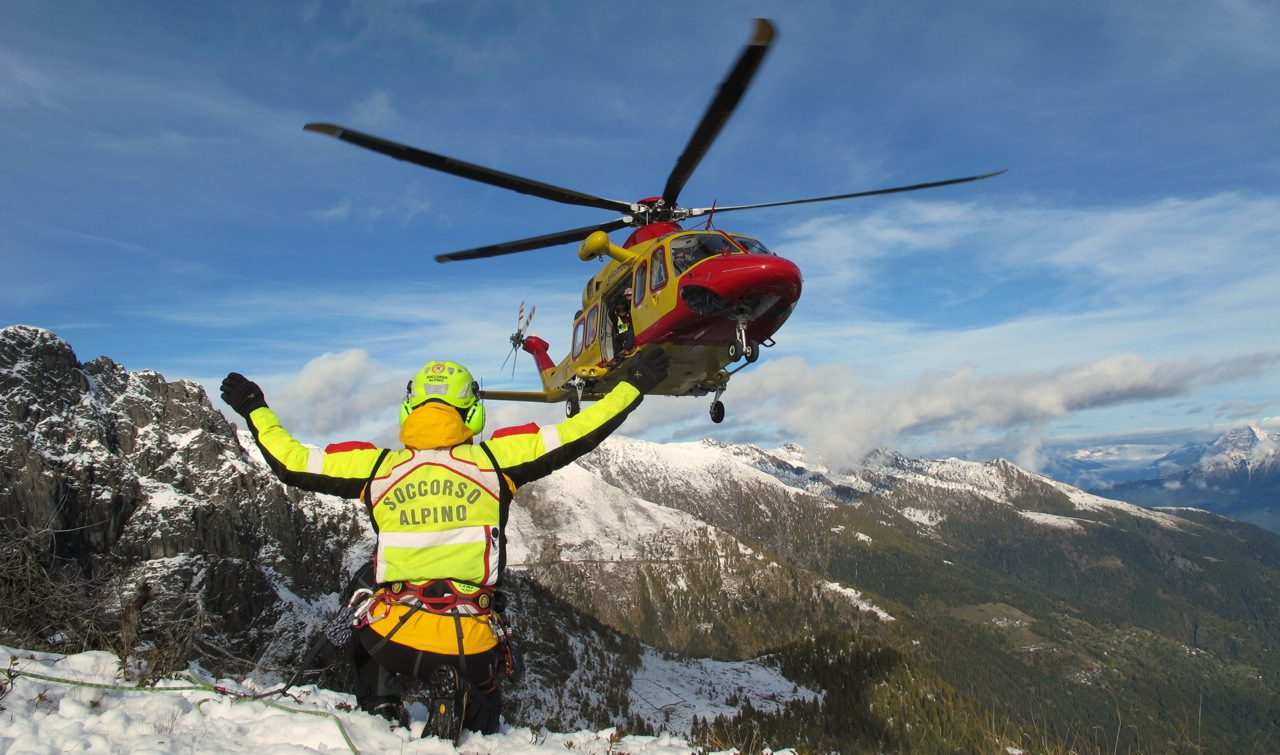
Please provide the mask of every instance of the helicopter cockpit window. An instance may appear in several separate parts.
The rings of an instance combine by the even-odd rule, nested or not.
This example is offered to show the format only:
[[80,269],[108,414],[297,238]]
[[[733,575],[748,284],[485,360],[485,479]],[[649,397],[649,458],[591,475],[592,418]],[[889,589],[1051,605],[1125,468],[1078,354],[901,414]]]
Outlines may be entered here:
[[732,238],[748,252],[754,254],[759,254],[772,255],[773,253],[761,242],[753,238],[735,235]]
[[718,233],[698,233],[677,237],[670,242],[673,271],[678,275],[693,265],[709,257],[738,251],[729,239]]
[[659,247],[657,251],[651,256],[651,265],[650,290],[656,291],[666,285],[667,279],[667,271],[665,257],[665,248]]

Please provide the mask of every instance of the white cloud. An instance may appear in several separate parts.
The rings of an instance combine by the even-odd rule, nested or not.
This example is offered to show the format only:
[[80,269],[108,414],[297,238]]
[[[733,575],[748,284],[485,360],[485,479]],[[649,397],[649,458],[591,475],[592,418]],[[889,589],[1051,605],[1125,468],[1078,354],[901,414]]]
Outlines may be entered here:
[[[796,317],[777,335],[781,345],[733,382],[726,396],[730,421],[712,427],[704,410],[710,398],[649,399],[623,432],[680,439],[711,434],[752,440],[796,438],[835,460],[850,461],[874,446],[978,448],[998,437],[1005,454],[1034,468],[1050,428],[1085,412],[1194,395],[1199,403],[1216,402],[1200,389],[1267,375],[1277,359],[1273,353],[1253,354],[1267,345],[1279,281],[1266,260],[1275,256],[1268,239],[1280,235],[1280,210],[1275,199],[1222,195],[1198,201],[1170,200],[1132,209],[1088,210],[1015,207],[1001,210],[969,204],[915,202],[856,221],[812,221],[790,232],[797,252],[839,261],[846,236],[861,244],[854,258],[900,257],[952,244],[1008,267],[1065,270],[1084,281],[1085,300],[1034,312],[1016,312],[981,327],[956,327],[944,321],[886,319],[809,287]],[[513,381],[497,371],[520,298],[540,304],[539,330],[566,331],[578,279],[568,275],[536,291],[518,287],[455,288],[435,278],[427,293],[402,286],[374,295],[274,288],[255,297],[214,307],[214,312],[253,312],[258,323],[287,322],[309,312],[301,346],[361,342],[384,366],[332,359],[307,365],[308,373],[346,375],[387,370],[400,385],[425,358],[443,354],[468,364],[493,387],[531,387],[527,362]],[[343,421],[387,423],[397,390],[386,390],[345,410],[314,409],[310,428],[337,428]],[[491,406],[491,425],[559,421],[563,407],[520,404]],[[1104,306],[1091,299],[1097,288],[1116,292]],[[1128,255],[1144,260],[1137,268],[1111,259]],[[299,401],[323,401],[323,392],[299,393]],[[1155,285],[1159,279],[1179,282],[1174,290]],[[1166,267],[1143,276],[1163,258]]]
[[1143,402],[1187,394],[1197,387],[1269,372],[1280,359],[1277,354],[1211,362],[1190,359],[1151,365],[1134,354],[1118,354],[1096,362],[1046,370],[1014,371],[981,375],[971,368],[923,373],[912,381],[887,384],[869,383],[857,370],[843,365],[814,365],[797,358],[774,360],[735,380],[730,393],[730,418],[745,425],[780,429],[783,436],[796,438],[832,463],[850,464],[875,447],[897,448],[913,440],[947,438],[959,447],[993,434],[1017,438],[1025,461],[1033,465],[1038,456],[1043,424],[1092,409]]
[[394,418],[399,403],[403,398],[405,378],[370,359],[369,354],[360,348],[337,353],[326,353],[307,362],[297,375],[282,381],[268,384],[268,401],[277,408],[290,430],[301,436],[320,436],[330,440],[354,439],[346,436],[380,417]]
[[[1275,344],[1270,322],[1280,321],[1280,246],[1280,197],[1221,194],[1198,200],[1168,199],[1139,206],[1087,209],[1016,203],[1006,205],[906,202],[856,221],[836,218],[809,221],[783,233],[779,251],[798,261],[806,275],[804,295],[792,319],[778,334],[779,352],[835,361],[853,361],[905,379],[929,369],[949,370],[973,362],[987,369],[1033,368],[1071,358],[1096,361],[1116,352],[1135,352],[1151,360],[1170,361],[1193,353],[1213,360]],[[927,260],[956,261],[955,274],[945,278],[948,298],[921,291],[920,264],[911,261],[926,252]]]
[[371,129],[381,129],[388,128],[398,125],[400,118],[391,101],[391,94],[382,88],[372,92],[368,97],[356,104],[352,116],[352,122],[362,128]]
[[421,185],[415,182],[396,193],[384,193],[376,197],[377,203],[371,202],[359,203],[348,197],[329,207],[311,210],[306,213],[308,217],[326,224],[354,221],[370,228],[388,220],[401,228],[407,227],[410,222],[430,209],[431,203]]
[[1030,210],[1001,215],[998,222],[1005,227],[1003,243],[996,248],[1005,250],[1004,262],[1011,265],[1042,263],[1124,290],[1146,290],[1172,280],[1185,279],[1187,284],[1200,289],[1255,272],[1267,255],[1276,255],[1275,240],[1280,234],[1280,198],[1223,194],[1201,199],[1165,199],[1142,206],[1091,210]]
[[0,47],[0,109],[20,109],[32,107],[45,108],[61,112],[66,111],[58,102],[53,93],[58,83],[55,77],[45,70],[37,63],[11,50]]
[[353,202],[349,199],[345,199],[328,208],[313,210],[308,213],[309,216],[322,222],[328,223],[344,221],[350,217],[353,209]]
[[806,277],[807,291],[846,296],[870,280],[869,264],[875,259],[904,256],[920,250],[946,248],[984,228],[984,216],[990,213],[971,204],[905,201],[875,213],[828,215],[811,219],[781,230],[777,239],[764,239],[780,255],[793,259],[806,271],[818,274]]

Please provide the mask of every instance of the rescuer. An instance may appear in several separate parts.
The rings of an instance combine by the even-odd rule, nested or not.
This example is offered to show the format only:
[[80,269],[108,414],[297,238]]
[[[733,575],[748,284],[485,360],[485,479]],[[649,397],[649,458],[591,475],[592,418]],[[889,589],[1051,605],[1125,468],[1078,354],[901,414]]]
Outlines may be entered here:
[[282,427],[257,384],[233,371],[221,383],[222,398],[246,421],[269,466],[284,483],[310,491],[363,500],[372,517],[378,540],[367,587],[353,595],[357,701],[361,708],[407,725],[408,716],[389,676],[399,672],[425,681],[431,698],[429,720],[423,733],[457,741],[463,728],[484,733],[498,732],[501,711],[500,672],[512,673],[513,660],[505,641],[511,635],[495,604],[505,561],[505,530],[512,496],[520,486],[545,476],[591,451],[623,421],[667,374],[669,356],[656,346],[636,355],[625,379],[597,402],[562,423],[540,428],[535,424],[499,430],[487,441],[475,443],[485,424],[485,409],[470,371],[455,362],[429,362],[410,380],[400,412],[402,449],[379,448],[367,443],[343,443],[322,450],[301,444]]

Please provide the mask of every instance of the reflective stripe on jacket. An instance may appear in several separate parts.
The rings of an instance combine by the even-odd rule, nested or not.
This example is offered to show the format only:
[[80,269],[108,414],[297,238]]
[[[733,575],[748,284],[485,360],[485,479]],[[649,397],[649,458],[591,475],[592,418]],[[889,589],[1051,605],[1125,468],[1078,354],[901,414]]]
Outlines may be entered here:
[[505,518],[501,503],[501,481],[490,463],[482,470],[474,456],[485,456],[480,447],[465,445],[449,449],[417,450],[370,484],[371,511],[379,537],[375,559],[375,580],[380,583],[399,581],[420,582],[445,576],[478,585],[495,585],[501,570],[501,528]]
[[[416,575],[391,578],[412,581],[455,579],[488,584],[499,579],[504,557],[505,508],[500,504],[504,486],[509,493],[566,465],[597,447],[639,404],[644,396],[625,380],[598,401],[584,408],[579,414],[555,425],[523,427],[480,444],[465,442],[470,436],[457,412],[438,403],[426,403],[413,411],[400,430],[406,448],[394,450],[344,444],[330,451],[301,444],[281,424],[269,406],[255,409],[248,418],[249,427],[269,466],[282,482],[307,490],[369,501],[375,526],[396,536],[384,545],[380,535],[379,550],[388,554],[408,541],[429,550],[443,548],[438,556],[409,557],[404,568]],[[436,512],[414,514],[424,480],[427,499],[439,502],[424,504]],[[465,509],[467,527],[447,529],[442,525],[457,525],[460,503]],[[401,488],[403,501],[396,500],[394,479],[414,487],[412,500],[407,486]],[[500,482],[485,448],[493,455],[506,480]],[[453,507],[453,522],[444,521],[445,502]],[[464,497],[458,499],[459,481],[468,482]],[[384,508],[389,491],[397,509]],[[446,496],[445,479],[453,479],[455,486]],[[483,491],[473,503],[466,503],[478,487]],[[472,524],[491,528],[486,532],[472,529]],[[422,469],[423,464],[440,466],[432,471]],[[435,479],[441,484],[438,493],[432,493]],[[449,554],[449,544],[464,546]],[[489,550],[479,549],[482,540]]]

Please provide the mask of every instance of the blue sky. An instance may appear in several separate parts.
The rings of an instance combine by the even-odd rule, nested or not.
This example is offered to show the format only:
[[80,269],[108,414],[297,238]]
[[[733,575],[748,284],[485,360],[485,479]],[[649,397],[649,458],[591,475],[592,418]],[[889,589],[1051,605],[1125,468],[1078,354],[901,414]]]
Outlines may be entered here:
[[[0,16],[0,324],[30,323],[59,333],[85,361],[104,353],[127,367],[215,384],[230,369],[258,378],[285,419],[307,440],[389,436],[405,379],[428,358],[463,360],[492,387],[534,387],[529,361],[514,379],[498,370],[520,301],[539,307],[533,329],[561,353],[583,281],[594,269],[566,247],[471,263],[435,264],[433,254],[605,221],[609,212],[563,206],[410,166],[301,129],[309,121],[330,121],[517,174],[625,201],[656,194],[758,15],[774,19],[780,34],[750,91],[680,197],[693,206],[755,203],[871,189],[1009,168],[1007,176],[923,193],[723,215],[718,227],[755,235],[802,267],[806,290],[797,311],[760,362],[733,378],[724,425],[709,423],[705,398],[650,400],[625,430],[646,437],[804,444],[840,464],[877,445],[928,454],[1003,455],[1035,467],[1051,449],[1202,432],[1246,422],[1277,425],[1280,303],[1280,24],[1274,4],[1255,0],[1143,2],[688,2],[676,4],[581,2],[6,2]],[[490,409],[496,423],[560,417],[559,408],[511,404]]]

